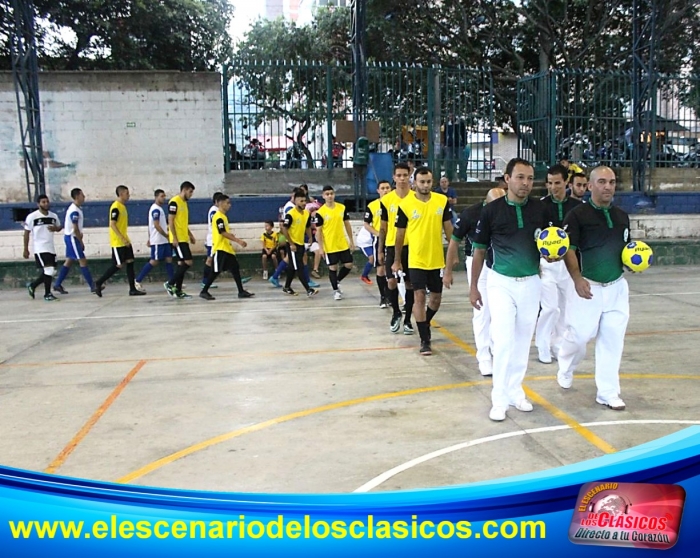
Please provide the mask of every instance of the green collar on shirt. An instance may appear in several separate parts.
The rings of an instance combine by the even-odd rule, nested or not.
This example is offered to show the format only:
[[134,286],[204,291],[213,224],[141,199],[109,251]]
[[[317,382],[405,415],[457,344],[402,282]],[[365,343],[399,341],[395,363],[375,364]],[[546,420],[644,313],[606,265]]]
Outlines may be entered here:
[[613,228],[613,224],[612,219],[610,215],[610,208],[613,206],[603,207],[598,206],[591,200],[587,203],[595,209],[604,213],[608,227],[609,228]]

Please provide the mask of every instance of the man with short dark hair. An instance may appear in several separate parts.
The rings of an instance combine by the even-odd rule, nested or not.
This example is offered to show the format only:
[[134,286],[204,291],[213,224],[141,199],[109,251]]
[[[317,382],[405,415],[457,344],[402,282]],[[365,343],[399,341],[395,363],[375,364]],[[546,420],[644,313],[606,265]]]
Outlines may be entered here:
[[54,284],[54,290],[62,294],[68,294],[62,285],[70,270],[72,263],[76,260],[79,262],[81,273],[91,290],[94,291],[95,285],[91,274],[87,264],[87,260],[84,253],[83,228],[84,217],[83,215],[82,206],[85,201],[85,195],[82,190],[74,187],[71,191],[72,204],[68,208],[66,212],[64,228],[64,240],[66,248],[66,258]]
[[576,172],[571,178],[570,185],[570,197],[577,200],[582,201],[586,192],[588,189],[588,180],[585,174]]
[[169,280],[172,280],[174,273],[172,262],[172,247],[169,241],[167,230],[167,222],[165,212],[163,208],[166,198],[165,192],[161,189],[154,190],[154,201],[149,210],[148,226],[150,251],[151,255],[150,259],[144,266],[135,280],[135,285],[138,290],[143,291],[141,283],[152,269],[158,265],[160,261],[165,261],[166,272]]
[[319,290],[310,287],[305,277],[303,266],[303,258],[305,251],[305,234],[310,238],[311,220],[309,211],[305,208],[307,196],[303,189],[297,188],[293,194],[294,206],[287,212],[281,225],[282,233],[288,241],[290,264],[287,270],[287,275],[283,293],[292,296],[298,294],[290,287],[296,274],[309,297],[315,296]]
[[[217,203],[223,192],[217,192],[213,194],[212,200],[212,204],[207,213],[207,223],[208,227],[205,245],[207,256],[205,261],[201,283],[202,287],[206,284],[209,277],[212,271],[212,242],[213,238],[212,223],[212,219],[215,213],[217,213],[218,209]],[[216,285],[210,285],[210,288],[216,288]]]
[[34,300],[36,288],[43,283],[45,289],[44,300],[48,302],[60,300],[51,293],[51,283],[55,274],[56,256],[53,234],[62,230],[58,216],[50,210],[49,198],[45,195],[40,195],[37,199],[37,209],[29,214],[24,221],[24,230],[23,241],[24,245],[23,254],[24,259],[29,259],[29,237],[32,236],[32,250],[34,254],[36,265],[42,271],[33,282],[27,283],[27,289],[30,297]]
[[193,261],[190,244],[195,244],[196,240],[189,228],[188,203],[196,187],[190,182],[185,180],[180,187],[180,193],[171,199],[168,206],[169,213],[168,217],[169,239],[173,247],[173,254],[178,260],[178,267],[172,281],[165,282],[164,287],[170,296],[180,299],[188,299],[192,297],[182,291],[182,286],[186,272],[192,266]]

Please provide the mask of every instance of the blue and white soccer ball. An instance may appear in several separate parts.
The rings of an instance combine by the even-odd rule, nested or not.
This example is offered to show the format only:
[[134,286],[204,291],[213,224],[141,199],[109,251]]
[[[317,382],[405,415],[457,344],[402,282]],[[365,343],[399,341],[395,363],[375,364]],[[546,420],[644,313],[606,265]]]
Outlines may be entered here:
[[646,270],[653,262],[653,252],[649,245],[641,241],[633,241],[626,245],[622,252],[622,264],[629,270],[637,273]]
[[570,244],[569,238],[567,234],[563,229],[556,227],[549,227],[542,230],[536,238],[537,247],[541,255],[547,258],[554,260],[561,259],[565,255],[569,248]]

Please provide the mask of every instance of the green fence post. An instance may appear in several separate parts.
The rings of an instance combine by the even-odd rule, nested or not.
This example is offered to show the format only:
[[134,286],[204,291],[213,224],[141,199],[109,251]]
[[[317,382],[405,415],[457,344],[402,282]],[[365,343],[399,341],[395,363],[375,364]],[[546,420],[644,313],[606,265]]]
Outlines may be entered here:
[[327,126],[326,130],[327,140],[327,168],[330,169],[333,167],[333,143],[332,122],[333,114],[332,82],[331,75],[332,67],[329,65],[326,66],[326,111]]
[[556,155],[556,103],[557,93],[556,88],[557,84],[556,73],[549,71],[549,123],[548,121],[549,134],[548,142],[549,146],[549,159],[546,164],[548,166],[555,163]]
[[229,131],[229,121],[228,98],[228,68],[227,64],[224,64],[222,70],[222,90],[223,116],[224,166],[225,173],[229,173],[231,170],[231,157]]

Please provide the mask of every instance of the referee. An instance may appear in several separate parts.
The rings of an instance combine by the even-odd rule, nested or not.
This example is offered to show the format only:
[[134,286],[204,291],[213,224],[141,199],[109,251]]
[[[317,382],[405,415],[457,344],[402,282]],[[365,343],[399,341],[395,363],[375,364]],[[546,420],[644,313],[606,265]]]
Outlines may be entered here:
[[566,266],[573,280],[577,296],[572,296],[569,301],[568,326],[559,355],[559,369],[557,379],[560,386],[566,389],[572,387],[574,371],[585,355],[587,342],[595,337],[595,378],[597,390],[596,402],[616,410],[625,410],[625,403],[620,397],[619,371],[626,329],[629,318],[629,287],[623,276],[621,257],[622,249],[629,241],[630,220],[626,213],[611,204],[617,182],[614,173],[608,166],[599,166],[592,170],[589,182],[590,200],[571,211],[564,220],[570,240],[570,248],[565,257]]
[[493,370],[492,408],[489,414],[490,420],[499,421],[505,420],[507,408],[511,405],[524,412],[532,411],[532,405],[526,398],[522,385],[527,368],[530,346],[538,314],[541,284],[539,276],[540,257],[534,238],[546,224],[544,204],[539,200],[529,198],[534,179],[534,169],[528,161],[518,158],[510,159],[506,169],[507,195],[485,206],[476,230],[473,244],[472,281],[470,288],[470,301],[475,308],[482,309],[483,303],[478,285],[487,249],[493,250],[493,265],[488,274],[487,287],[488,305],[490,306],[492,331],[499,332],[492,338]]

